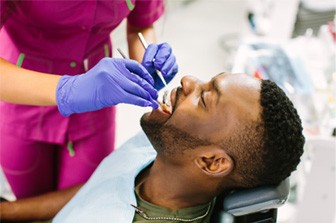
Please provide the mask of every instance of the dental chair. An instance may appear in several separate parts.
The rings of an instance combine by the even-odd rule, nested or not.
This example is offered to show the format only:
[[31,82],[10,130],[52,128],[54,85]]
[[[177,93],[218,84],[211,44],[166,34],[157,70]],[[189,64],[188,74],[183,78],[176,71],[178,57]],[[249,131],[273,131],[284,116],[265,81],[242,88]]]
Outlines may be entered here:
[[216,204],[212,217],[211,223],[275,223],[277,219],[277,208],[284,204],[288,197],[290,187],[289,183],[289,179],[287,178],[278,185],[272,186],[263,186],[250,189],[242,190],[238,190],[234,191],[229,194],[217,197]]

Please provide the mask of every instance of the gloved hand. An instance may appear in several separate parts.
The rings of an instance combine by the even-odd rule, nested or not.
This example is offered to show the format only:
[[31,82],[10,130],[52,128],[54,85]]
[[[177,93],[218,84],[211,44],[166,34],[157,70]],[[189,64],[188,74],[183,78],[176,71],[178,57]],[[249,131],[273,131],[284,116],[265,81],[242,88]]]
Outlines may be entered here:
[[176,58],[172,52],[171,46],[167,43],[163,43],[161,44],[150,44],[147,48],[143,57],[142,64],[148,71],[152,76],[154,80],[154,85],[155,89],[159,90],[164,87],[164,85],[161,80],[157,75],[155,69],[160,70],[164,78],[168,84],[173,78],[178,71],[178,66],[176,62]]
[[62,115],[67,116],[71,114],[97,110],[120,103],[125,103],[143,106],[150,106],[155,109],[159,107],[156,101],[158,95],[157,91],[153,88],[154,80],[144,67],[139,63],[132,60],[112,58],[104,58],[96,65],[84,74],[72,76],[64,75],[59,81],[56,90],[56,99],[59,111]]

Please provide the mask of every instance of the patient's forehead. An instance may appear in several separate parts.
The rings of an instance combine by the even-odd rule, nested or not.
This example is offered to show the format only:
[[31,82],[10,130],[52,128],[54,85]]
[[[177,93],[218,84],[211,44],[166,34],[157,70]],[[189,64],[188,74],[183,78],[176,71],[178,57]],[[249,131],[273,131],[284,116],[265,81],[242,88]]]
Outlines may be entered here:
[[221,73],[212,78],[213,79],[220,79],[220,81],[222,85],[222,87],[226,87],[228,85],[238,86],[246,89],[247,90],[255,90],[259,92],[260,91],[261,83],[260,79],[258,79],[250,75],[245,74],[241,73],[237,73],[233,74],[229,73]]

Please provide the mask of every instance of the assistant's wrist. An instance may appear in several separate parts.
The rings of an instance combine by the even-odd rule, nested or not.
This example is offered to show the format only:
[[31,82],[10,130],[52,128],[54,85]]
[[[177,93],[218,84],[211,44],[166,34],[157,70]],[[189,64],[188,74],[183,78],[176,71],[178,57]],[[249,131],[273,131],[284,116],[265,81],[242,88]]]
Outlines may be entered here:
[[59,112],[64,116],[68,116],[75,112],[72,110],[73,104],[73,86],[75,82],[78,77],[77,75],[73,76],[65,75],[60,78],[56,87],[56,102]]

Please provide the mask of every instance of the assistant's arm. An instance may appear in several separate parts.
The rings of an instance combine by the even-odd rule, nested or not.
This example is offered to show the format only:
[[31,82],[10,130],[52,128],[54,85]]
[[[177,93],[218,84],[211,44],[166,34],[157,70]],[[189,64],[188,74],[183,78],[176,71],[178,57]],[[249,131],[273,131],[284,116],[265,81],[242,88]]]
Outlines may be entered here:
[[20,221],[42,221],[52,219],[61,209],[77,192],[83,185],[78,185],[66,189],[48,193],[34,197],[22,199],[17,201],[9,202],[0,202],[0,219],[4,221],[11,221],[15,222]]
[[21,68],[7,61],[0,57],[0,100],[13,103],[31,105],[39,105],[43,106],[52,105],[56,105],[56,87],[59,80],[62,77],[58,75],[47,74],[33,71]]
[[103,58],[92,68],[85,73],[72,76],[66,75],[62,76],[42,73],[29,70],[18,67],[0,58],[0,65],[1,69],[0,76],[0,100],[13,103],[33,105],[57,105],[60,112],[63,116],[68,116],[74,113],[79,113],[97,110],[122,103],[134,104],[143,107],[150,106],[156,109],[158,106],[156,101],[157,93],[153,86],[154,80],[145,68],[138,62],[131,60],[115,58]]
[[127,24],[127,36],[128,46],[130,58],[136,60],[140,63],[141,63],[145,52],[145,50],[138,38],[138,33],[141,32],[145,39],[148,44],[157,42],[155,30],[153,25],[143,28],[137,27],[128,23]]

